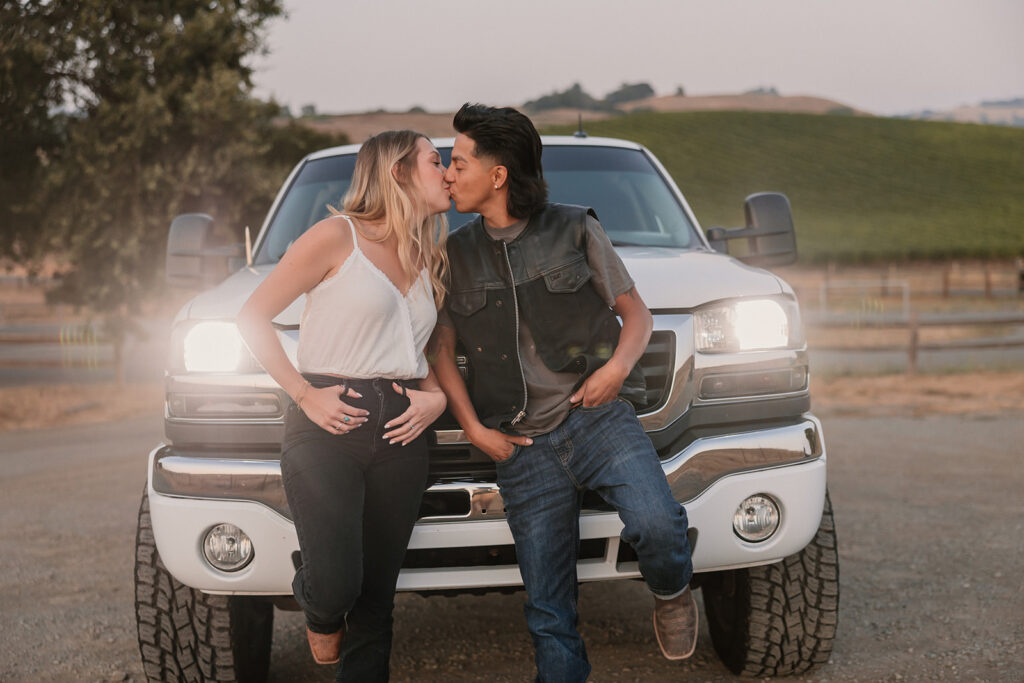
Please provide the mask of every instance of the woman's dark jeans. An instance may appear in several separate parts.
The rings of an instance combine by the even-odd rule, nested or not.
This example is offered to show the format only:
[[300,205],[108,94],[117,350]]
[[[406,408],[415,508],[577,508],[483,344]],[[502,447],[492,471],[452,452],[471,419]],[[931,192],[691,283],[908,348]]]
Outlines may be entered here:
[[[342,398],[348,404],[369,411],[368,422],[346,434],[330,434],[308,419],[302,410],[293,405],[287,415],[281,458],[282,478],[300,546],[302,563],[294,578],[293,589],[311,631],[332,634],[347,625],[337,676],[337,681],[384,681],[388,680],[395,586],[428,479],[428,444],[424,434],[405,446],[389,444],[382,435],[389,430],[383,426],[408,408],[409,400],[393,389],[391,379],[345,380],[324,375],[305,375],[315,388],[346,383],[363,398]],[[415,388],[416,382],[402,381],[403,386]]]

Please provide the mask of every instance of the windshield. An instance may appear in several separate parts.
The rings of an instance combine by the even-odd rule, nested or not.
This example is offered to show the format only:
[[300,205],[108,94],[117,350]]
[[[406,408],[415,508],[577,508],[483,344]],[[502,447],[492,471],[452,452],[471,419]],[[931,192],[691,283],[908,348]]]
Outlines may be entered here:
[[[544,175],[549,187],[549,199],[553,202],[593,207],[614,245],[651,246],[694,248],[700,246],[695,229],[665,180],[646,156],[639,150],[610,147],[596,147],[569,145],[546,145],[543,154]],[[310,160],[300,170],[275,214],[255,260],[260,264],[277,262],[292,242],[308,228],[329,214],[328,205],[340,207],[341,199],[350,183],[354,167],[355,154]],[[454,229],[476,216],[458,213],[453,209],[448,212],[449,225]],[[439,148],[445,166],[450,162],[450,148]]]

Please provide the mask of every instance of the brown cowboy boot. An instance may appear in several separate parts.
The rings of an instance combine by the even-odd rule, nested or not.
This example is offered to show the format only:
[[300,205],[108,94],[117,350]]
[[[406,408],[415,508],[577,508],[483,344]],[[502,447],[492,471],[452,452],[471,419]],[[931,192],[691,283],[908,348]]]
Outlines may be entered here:
[[345,632],[344,628],[332,634],[322,634],[311,631],[307,625],[306,632],[308,641],[314,661],[318,664],[334,664],[339,662],[341,645]]
[[688,586],[679,596],[668,600],[655,598],[655,607],[653,617],[655,634],[663,656],[670,660],[679,660],[689,658],[693,653],[697,642],[698,624],[698,610],[691,591]]

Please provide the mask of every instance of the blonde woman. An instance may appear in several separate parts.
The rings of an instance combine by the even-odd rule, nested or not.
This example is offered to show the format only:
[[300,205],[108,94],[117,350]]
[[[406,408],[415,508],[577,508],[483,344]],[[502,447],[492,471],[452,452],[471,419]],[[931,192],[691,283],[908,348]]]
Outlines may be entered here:
[[[295,402],[287,415],[281,458],[282,476],[303,559],[293,582],[294,595],[305,612],[309,642],[315,661],[324,664],[340,662],[338,681],[384,681],[388,680],[394,594],[398,575],[427,481],[428,454],[425,431],[447,405],[423,353],[444,294],[446,225],[440,215],[451,206],[441,158],[427,137],[411,131],[388,131],[369,139],[358,153],[352,184],[344,199],[343,210],[314,225],[294,243],[240,311],[238,323],[247,344],[262,365]],[[307,298],[301,320],[296,369],[289,360],[270,322],[303,292]]]

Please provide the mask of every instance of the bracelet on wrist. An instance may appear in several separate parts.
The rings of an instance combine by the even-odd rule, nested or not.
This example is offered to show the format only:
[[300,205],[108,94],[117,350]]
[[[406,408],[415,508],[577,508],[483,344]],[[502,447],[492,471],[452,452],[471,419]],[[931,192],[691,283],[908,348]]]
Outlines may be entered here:
[[297,393],[295,400],[296,405],[301,409],[301,404],[310,386],[311,386],[308,380],[304,380],[304,384]]

